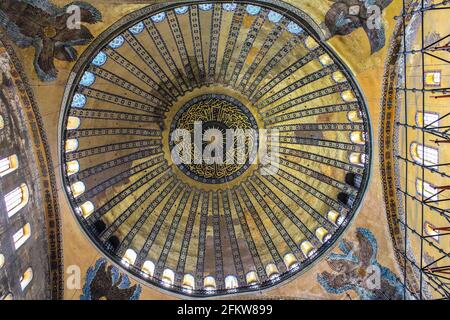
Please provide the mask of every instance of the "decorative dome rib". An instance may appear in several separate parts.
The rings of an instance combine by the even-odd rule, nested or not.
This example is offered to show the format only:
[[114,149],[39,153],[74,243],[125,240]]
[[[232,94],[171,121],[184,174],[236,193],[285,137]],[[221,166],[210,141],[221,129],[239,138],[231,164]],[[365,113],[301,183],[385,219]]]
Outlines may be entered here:
[[[319,37],[319,33],[309,17],[291,6],[278,1],[225,2],[181,1],[174,4],[148,6],[125,17],[99,36],[80,58],[69,80],[63,104],[60,138],[63,184],[77,220],[89,238],[109,258],[143,282],[178,294],[200,297],[232,294],[271,288],[302,272],[332,247],[356,214],[367,187],[371,160],[371,132],[366,105],[354,79],[340,59]],[[175,144],[172,139],[183,129],[188,137],[194,137],[200,121],[201,135],[211,131],[225,133],[229,130],[252,130],[258,134],[244,138],[244,161],[235,164],[202,162],[186,165],[174,161]],[[259,153],[265,146],[276,165],[269,170]],[[194,146],[188,153],[196,154]]]

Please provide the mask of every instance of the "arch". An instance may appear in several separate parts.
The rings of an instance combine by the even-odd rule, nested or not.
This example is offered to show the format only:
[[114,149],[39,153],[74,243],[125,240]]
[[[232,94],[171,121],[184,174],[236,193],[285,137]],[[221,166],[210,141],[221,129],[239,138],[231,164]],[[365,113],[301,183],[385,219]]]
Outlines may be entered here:
[[355,102],[357,100],[354,93],[350,90],[347,90],[341,93],[341,95],[342,99],[346,102]]
[[361,187],[363,177],[361,175],[353,173],[347,173],[345,177],[345,182],[350,185],[356,188],[360,188],[360,185]]
[[153,277],[155,268],[155,264],[151,261],[150,260],[146,260],[143,265],[142,267],[142,271],[144,275],[144,276],[149,277]]
[[228,290],[234,289],[238,288],[238,281],[236,277],[232,275],[228,275],[225,279],[225,288]]
[[0,130],[4,128],[4,123],[5,125],[4,119],[2,115],[0,115]]
[[214,277],[212,276],[208,276],[204,278],[204,290],[209,291],[215,291],[216,289],[216,282]]
[[347,113],[347,117],[350,122],[359,122],[363,121],[362,114],[360,110],[352,110]]
[[31,236],[31,228],[30,223],[27,223],[13,235],[13,239],[14,245],[16,250],[20,248]]
[[20,285],[23,292],[26,288],[31,282],[33,278],[33,271],[31,267],[29,267],[23,274],[20,278]]
[[14,154],[6,158],[0,160],[0,177],[6,176],[8,174],[18,169],[19,165],[19,163],[17,155]]
[[118,237],[116,236],[112,236],[108,239],[107,244],[114,253],[119,248],[120,244],[120,241]]
[[94,205],[91,201],[88,201],[86,202],[80,206],[80,210],[82,215],[85,219],[89,217],[95,210],[95,206]]
[[183,289],[190,291],[195,290],[195,278],[190,274],[185,274],[183,278],[182,285]]
[[26,206],[29,200],[29,190],[26,184],[22,183],[21,185],[7,194],[4,197],[6,209],[7,211],[8,217],[11,217],[21,210],[22,208]]
[[350,133],[350,141],[355,144],[365,144],[366,140],[365,133],[361,131],[354,131]]
[[429,165],[435,165],[439,164],[439,150],[435,148],[433,148],[414,142],[412,142],[410,148],[410,154],[414,161],[420,164]]
[[294,254],[290,253],[289,253],[285,255],[283,259],[286,266],[288,270],[291,270],[297,268],[299,265],[298,261]]
[[78,197],[85,192],[86,188],[85,189],[85,184],[81,181],[77,181],[79,182],[76,182],[71,185],[71,189],[73,197],[76,198]]
[[266,267],[266,273],[269,279],[272,280],[279,278],[280,273],[276,265],[272,263],[269,263]]
[[341,83],[346,81],[346,78],[342,71],[337,71],[332,74],[333,81],[335,81],[337,83]]
[[343,223],[344,219],[344,218],[341,214],[334,210],[329,210],[327,214],[327,217],[329,221],[338,226],[339,226]]
[[162,279],[161,277],[161,279],[164,284],[172,286],[174,283],[175,274],[174,273],[171,269],[168,268],[163,271]]
[[246,280],[247,284],[251,286],[258,285],[259,283],[259,279],[257,273],[255,271],[251,271],[246,274]]
[[133,265],[135,262],[137,258],[137,253],[132,249],[127,249],[122,259],[122,263],[126,265],[126,266]]
[[351,152],[349,155],[349,162],[352,164],[360,166],[364,166],[364,165],[366,161],[366,155],[362,153]]
[[324,66],[328,66],[334,63],[333,59],[327,54],[326,53],[322,55],[319,58],[319,60],[323,67]]
[[79,128],[81,124],[81,122],[80,118],[72,116],[70,116],[68,117],[67,126],[67,130],[75,130]]
[[65,143],[65,152],[67,153],[76,151],[78,148],[79,144],[77,139],[67,139]]
[[425,85],[428,86],[438,87],[441,86],[442,77],[441,74],[441,70],[435,70],[431,71],[426,71],[425,74]]
[[417,194],[418,194],[424,197],[424,199],[427,199],[435,201],[438,200],[438,194],[437,196],[438,191],[433,185],[420,179],[416,179],[416,188]]
[[426,126],[433,127],[438,127],[439,125],[439,120],[440,116],[439,113],[429,112],[424,112],[426,113],[421,112],[417,112],[415,117],[416,125],[421,128]]
[[76,160],[74,160],[66,163],[66,167],[67,175],[70,176],[79,172],[80,168],[79,162]]
[[329,234],[328,230],[323,227],[318,227],[315,232],[317,238],[323,243],[324,243],[331,239],[331,235]]
[[316,250],[313,245],[308,241],[306,240],[302,242],[300,246],[302,252],[306,258],[309,258],[313,256],[316,252]]
[[353,205],[356,199],[355,199],[354,195],[350,195],[344,192],[340,192],[337,196],[337,200],[344,205],[345,205],[351,208]]

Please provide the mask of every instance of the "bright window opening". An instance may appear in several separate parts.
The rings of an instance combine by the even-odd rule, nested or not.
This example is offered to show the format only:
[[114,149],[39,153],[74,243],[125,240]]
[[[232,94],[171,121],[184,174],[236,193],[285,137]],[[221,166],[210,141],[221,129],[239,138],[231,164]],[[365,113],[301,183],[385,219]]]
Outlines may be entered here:
[[439,125],[439,114],[437,113],[431,113],[427,112],[423,113],[421,112],[417,112],[416,117],[416,125],[419,127],[423,127],[427,126],[434,127],[438,127]]
[[31,268],[28,268],[21,277],[20,279],[20,283],[22,291],[30,284],[33,278],[33,272]]
[[416,188],[417,192],[419,195],[423,195],[424,199],[428,199],[434,201],[438,200],[438,194],[437,196],[438,191],[436,188],[429,183],[423,181],[419,179],[417,179],[416,184]]
[[26,184],[22,184],[21,186],[8,193],[5,197],[5,202],[6,208],[8,215],[8,217],[12,217],[14,215],[24,207],[25,207],[28,202],[29,198],[29,192],[28,188]]
[[238,288],[238,281],[236,277],[232,275],[230,275],[225,278],[225,288],[228,290],[234,289]]
[[434,148],[429,147],[416,143],[412,143],[411,145],[410,152],[412,157],[414,161],[420,164],[429,165],[437,165],[439,162],[439,150]]
[[153,277],[154,273],[155,267],[154,263],[152,261],[146,260],[148,261],[145,261],[142,267],[142,271],[144,274],[145,275],[149,277]]
[[31,234],[31,227],[29,223],[27,223],[13,235],[13,239],[16,251],[18,249],[30,238]]
[[15,154],[11,156],[0,160],[0,177],[2,177],[16,170],[17,170],[19,164],[18,162],[18,158]]
[[133,250],[131,249],[127,249],[129,250],[126,250],[125,254],[122,259],[122,263],[127,266],[132,265],[134,264],[137,258],[137,253]]

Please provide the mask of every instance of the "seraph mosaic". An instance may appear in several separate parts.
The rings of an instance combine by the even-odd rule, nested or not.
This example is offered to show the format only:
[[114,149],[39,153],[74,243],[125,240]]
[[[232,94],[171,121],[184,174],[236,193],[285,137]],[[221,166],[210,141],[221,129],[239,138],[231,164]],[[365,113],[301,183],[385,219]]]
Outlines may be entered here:
[[359,28],[363,28],[367,35],[370,43],[372,54],[377,52],[385,46],[386,37],[381,15],[383,10],[391,4],[392,0],[331,0],[333,4],[327,13],[325,19],[325,23],[331,34],[331,36],[339,35],[343,36],[348,35]]
[[107,260],[103,258],[98,260],[95,265],[90,267],[87,272],[85,284],[83,288],[83,293],[80,297],[80,300],[138,300],[141,293],[141,285],[132,285],[127,275],[121,273],[119,269],[112,265],[108,265]]
[[[101,21],[102,17],[100,12],[94,7],[86,2],[78,1],[73,2],[61,8],[58,7],[46,0],[0,0],[0,24],[4,29],[9,37],[21,48],[31,47],[35,47],[35,53],[34,66],[38,76],[43,81],[51,81],[56,79],[58,71],[55,67],[54,59],[65,61],[75,61],[78,55],[74,46],[85,45],[89,43],[93,38],[93,36],[87,27],[81,24],[81,22],[91,24]],[[79,21],[74,20],[76,16],[79,12]]]
[[377,242],[374,236],[368,229],[362,228],[358,228],[356,232],[357,245],[346,240],[340,241],[339,248],[343,254],[338,254],[332,253],[326,260],[333,272],[324,272],[318,275],[318,282],[325,288],[327,292],[334,294],[342,294],[348,291],[355,291],[362,300],[403,300],[403,288],[400,281],[391,270],[379,264],[377,260]]

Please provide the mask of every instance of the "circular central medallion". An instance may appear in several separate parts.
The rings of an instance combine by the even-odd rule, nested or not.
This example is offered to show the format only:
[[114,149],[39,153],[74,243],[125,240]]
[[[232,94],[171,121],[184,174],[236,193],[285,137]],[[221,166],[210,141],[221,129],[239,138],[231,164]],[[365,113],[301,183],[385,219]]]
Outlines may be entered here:
[[247,170],[256,157],[258,145],[258,127],[255,119],[249,110],[240,102],[236,99],[226,95],[207,94],[194,98],[187,103],[177,112],[171,126],[171,133],[169,137],[169,143],[172,154],[180,160],[176,163],[180,170],[192,179],[205,183],[216,184],[225,183],[234,179]]

